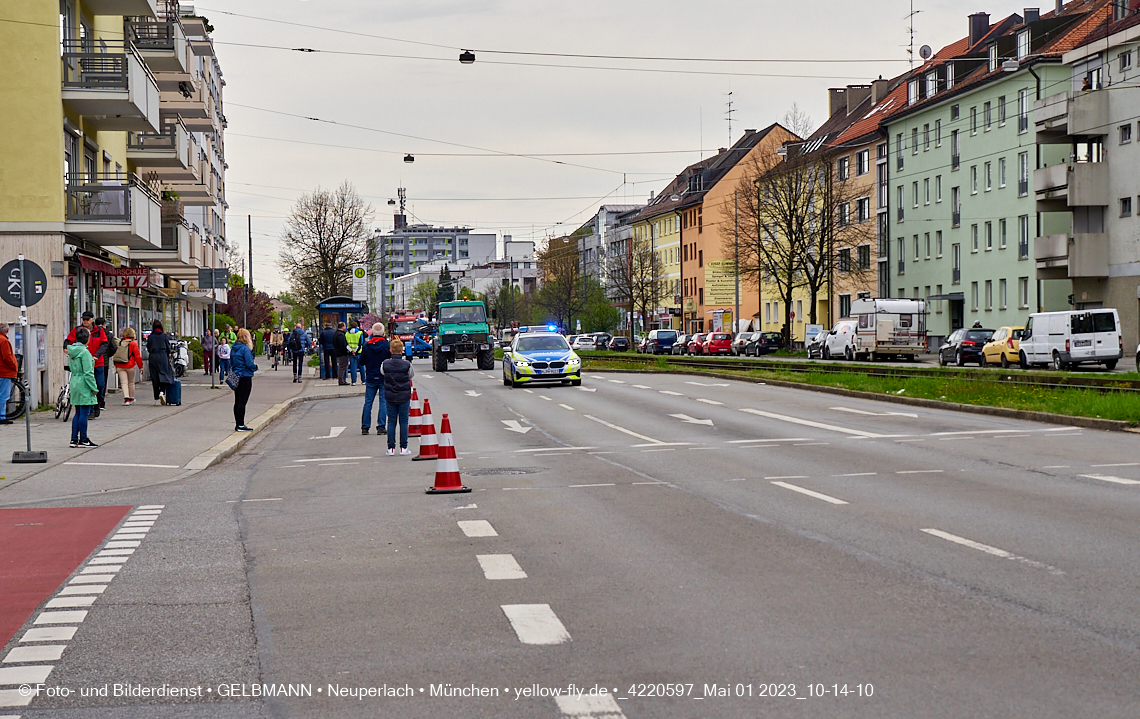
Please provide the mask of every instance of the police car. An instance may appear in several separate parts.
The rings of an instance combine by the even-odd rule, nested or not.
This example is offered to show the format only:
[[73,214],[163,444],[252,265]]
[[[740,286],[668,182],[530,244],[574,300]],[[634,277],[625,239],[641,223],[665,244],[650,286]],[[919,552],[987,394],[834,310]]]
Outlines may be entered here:
[[571,348],[564,337],[551,327],[526,327],[521,329],[503,353],[503,385],[513,388],[534,382],[558,382],[581,386],[581,360]]

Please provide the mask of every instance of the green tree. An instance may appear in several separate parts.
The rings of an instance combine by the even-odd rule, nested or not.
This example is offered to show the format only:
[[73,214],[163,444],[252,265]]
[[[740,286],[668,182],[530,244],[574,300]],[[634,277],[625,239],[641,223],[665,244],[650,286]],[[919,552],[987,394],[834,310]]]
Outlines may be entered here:
[[440,303],[454,301],[455,297],[455,292],[454,283],[448,267],[445,263],[439,277],[436,299],[436,307]]
[[582,319],[583,331],[588,332],[603,332],[612,333],[617,327],[620,321],[620,310],[613,305],[607,297],[603,287],[594,279],[588,288],[588,295],[586,304],[583,310]]
[[482,299],[480,295],[474,292],[471,288],[465,287],[461,287],[458,293],[457,299],[465,301],[478,301]]
[[435,280],[429,279],[414,285],[411,295],[408,300],[410,310],[423,310],[434,316],[437,307],[436,300],[438,293],[438,285]]

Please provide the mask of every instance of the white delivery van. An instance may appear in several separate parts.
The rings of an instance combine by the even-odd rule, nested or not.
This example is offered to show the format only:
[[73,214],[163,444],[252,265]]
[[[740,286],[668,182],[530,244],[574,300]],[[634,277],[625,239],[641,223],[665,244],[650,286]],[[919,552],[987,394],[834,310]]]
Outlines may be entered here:
[[1019,348],[1021,367],[1050,365],[1057,370],[1061,370],[1084,363],[1102,363],[1109,370],[1113,370],[1123,355],[1119,316],[1115,308],[1039,313],[1030,314]]
[[870,298],[868,293],[861,293],[859,297],[851,303],[850,316],[857,320],[855,356],[873,359],[894,355],[902,355],[913,361],[919,354],[926,352],[925,301],[920,299],[908,299]]

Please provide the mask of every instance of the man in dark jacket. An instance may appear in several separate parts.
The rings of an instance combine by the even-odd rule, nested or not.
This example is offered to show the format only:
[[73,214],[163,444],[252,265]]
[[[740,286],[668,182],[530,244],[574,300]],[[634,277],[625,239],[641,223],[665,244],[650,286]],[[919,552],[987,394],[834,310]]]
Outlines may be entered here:
[[335,332],[329,324],[325,324],[318,338],[321,355],[321,375],[322,379],[331,379],[336,376],[334,351],[335,337]]
[[303,328],[301,322],[297,322],[288,339],[285,344],[289,349],[293,365],[293,382],[298,383],[302,381],[302,375],[304,364],[304,359],[310,348],[311,341],[309,335]]
[[346,375],[349,363],[348,354],[349,354],[346,335],[346,323],[340,322],[334,335],[333,355],[336,361],[338,385],[347,385]]
[[388,448],[386,453],[390,456],[395,455],[396,423],[400,424],[400,455],[410,455],[407,445],[408,441],[408,422],[413,372],[412,363],[403,358],[403,342],[396,338],[391,344],[392,357],[384,361],[382,368],[384,379],[384,387],[388,418],[387,427]]
[[372,333],[369,339],[364,343],[362,351],[362,361],[364,365],[365,395],[362,422],[362,435],[368,435],[370,427],[372,408],[375,397],[379,395],[379,406],[376,426],[378,435],[382,433],[387,423],[386,401],[384,391],[384,378],[382,372],[382,363],[392,357],[388,340],[384,336],[384,324],[377,323],[372,326]]

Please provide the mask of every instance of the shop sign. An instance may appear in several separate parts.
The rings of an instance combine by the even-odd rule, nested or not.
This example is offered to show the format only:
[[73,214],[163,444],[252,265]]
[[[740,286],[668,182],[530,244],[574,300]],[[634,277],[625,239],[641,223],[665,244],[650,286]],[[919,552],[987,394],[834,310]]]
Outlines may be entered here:
[[140,289],[148,286],[151,270],[144,267],[120,267],[103,272],[103,287],[111,289]]

